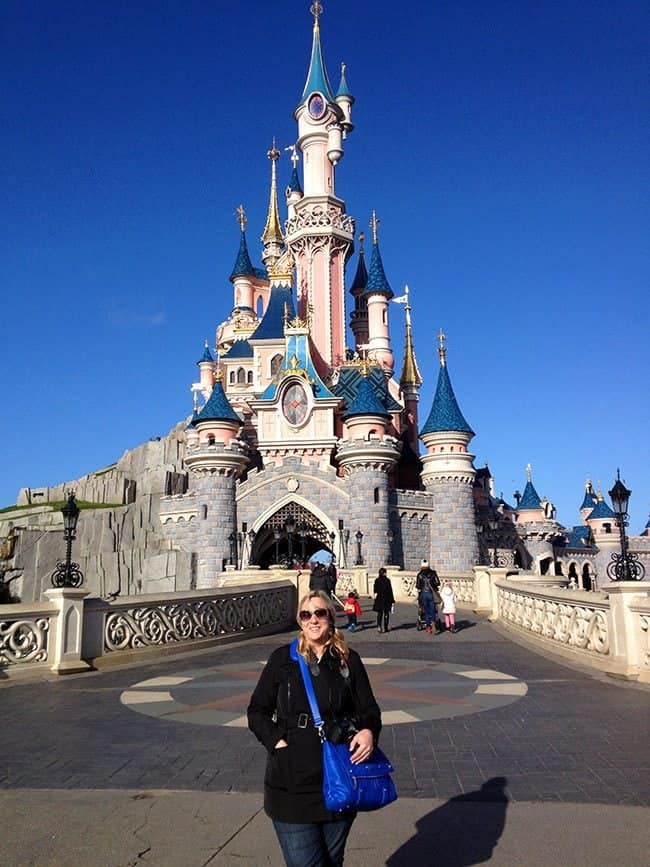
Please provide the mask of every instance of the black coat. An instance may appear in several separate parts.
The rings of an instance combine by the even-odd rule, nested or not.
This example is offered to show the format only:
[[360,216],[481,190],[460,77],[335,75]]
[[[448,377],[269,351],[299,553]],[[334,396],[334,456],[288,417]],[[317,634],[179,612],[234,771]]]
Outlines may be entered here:
[[[312,720],[299,666],[289,655],[289,644],[273,651],[253,692],[248,709],[248,723],[251,730],[268,751],[264,784],[264,804],[266,813],[273,819],[286,822],[312,822],[333,820],[341,815],[328,812],[325,808],[322,795],[322,752],[319,737]],[[349,650],[349,678],[342,677],[338,660],[327,651],[319,663],[319,675],[313,678],[314,689],[322,716],[326,723],[336,716],[354,716],[358,729],[369,728],[377,740],[381,726],[381,715],[361,659],[354,650]],[[275,745],[282,737],[288,742],[288,747],[275,750]]]
[[373,606],[373,610],[377,612],[382,612],[390,610],[395,601],[390,579],[386,576],[378,576],[375,580],[373,587],[373,593],[376,597]]

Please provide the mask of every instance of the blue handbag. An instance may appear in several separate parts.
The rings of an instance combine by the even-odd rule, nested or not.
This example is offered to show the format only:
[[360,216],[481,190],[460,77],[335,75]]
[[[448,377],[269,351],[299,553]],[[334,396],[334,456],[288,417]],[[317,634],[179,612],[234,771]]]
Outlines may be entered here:
[[311,711],[313,720],[321,741],[323,764],[323,796],[326,809],[332,812],[347,811],[373,811],[390,804],[398,798],[394,783],[390,775],[394,769],[390,762],[382,751],[376,746],[367,761],[355,764],[350,761],[350,752],[347,744],[335,744],[327,740],[323,723],[314,690],[310,671],[302,655],[297,652],[297,639],[290,644],[290,655],[299,665]]

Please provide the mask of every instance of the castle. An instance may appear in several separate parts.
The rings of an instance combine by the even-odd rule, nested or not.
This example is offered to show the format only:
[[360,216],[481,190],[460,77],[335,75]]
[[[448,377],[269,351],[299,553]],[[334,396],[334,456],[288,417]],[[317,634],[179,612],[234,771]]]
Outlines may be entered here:
[[[21,491],[18,503],[36,505],[61,498],[66,488],[74,487],[79,499],[124,506],[90,514],[78,544],[98,592],[141,592],[159,585],[172,589],[213,587],[227,570],[305,564],[317,551],[328,551],[341,566],[365,566],[371,573],[384,564],[415,571],[425,557],[443,574],[463,574],[479,562],[567,576],[586,589],[593,589],[596,574],[604,581],[607,562],[618,541],[613,513],[589,483],[581,511],[582,523],[568,532],[556,521],[553,506],[538,497],[529,469],[525,490],[514,507],[495,495],[489,469],[475,469],[469,447],[474,434],[455,397],[447,361],[446,336],[438,334],[439,374],[432,402],[420,410],[421,379],[413,344],[408,289],[396,298],[381,259],[378,216],[371,214],[368,249],[336,188],[336,172],[352,129],[353,98],[343,65],[336,90],[328,77],[321,47],[320,3],[313,3],[312,45],[305,84],[294,111],[297,130],[287,188],[280,194],[281,154],[274,142],[269,152],[270,180],[260,266],[254,265],[249,252],[246,211],[238,208],[239,238],[232,271],[233,305],[228,317],[217,326],[214,351],[206,344],[198,365],[198,381],[193,384],[194,414],[165,437],[126,454],[117,464],[57,489]],[[40,574],[28,596],[41,592],[48,560],[54,558],[32,524],[21,533],[10,567]],[[395,360],[391,343],[391,314],[398,312],[405,329],[403,359]]]

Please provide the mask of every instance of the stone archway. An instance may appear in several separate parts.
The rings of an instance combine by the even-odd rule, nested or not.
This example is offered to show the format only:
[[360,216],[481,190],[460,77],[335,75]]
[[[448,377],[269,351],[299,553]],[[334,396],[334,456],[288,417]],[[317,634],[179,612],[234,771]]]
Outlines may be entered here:
[[264,569],[275,563],[291,568],[304,568],[313,554],[324,548],[331,550],[332,540],[323,521],[305,506],[294,501],[289,501],[272,513],[257,530],[251,552],[251,563],[259,566]]

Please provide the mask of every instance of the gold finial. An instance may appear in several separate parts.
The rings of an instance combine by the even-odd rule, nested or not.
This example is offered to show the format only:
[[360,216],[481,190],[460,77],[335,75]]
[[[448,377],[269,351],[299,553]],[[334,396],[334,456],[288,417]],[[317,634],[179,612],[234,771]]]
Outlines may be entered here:
[[323,7],[321,3],[316,1],[310,7],[310,12],[314,18],[315,26],[318,26],[318,20],[320,16],[323,12]]
[[289,319],[288,303],[286,302],[285,301],[283,315],[283,320],[284,328],[286,329]]
[[372,230],[373,244],[377,245],[378,239],[378,228],[380,221],[376,214],[375,210],[373,210],[371,219],[369,224]]
[[445,342],[447,338],[443,331],[443,329],[441,328],[438,335],[439,345],[438,351],[440,360],[441,367],[446,367],[446,351]]
[[280,158],[280,153],[276,146],[276,140],[274,136],[272,140],[272,145],[271,149],[267,152],[267,156],[271,161],[275,162]]
[[196,390],[193,390],[193,409],[195,416],[198,412],[198,394]]
[[221,368],[218,365],[215,374],[215,382],[221,382],[223,379],[223,372]]
[[341,77],[343,77],[345,76],[346,68],[346,64],[345,62],[341,62],[340,67]]
[[359,369],[360,373],[363,377],[369,377],[370,365],[367,356],[361,358],[359,365]]
[[363,247],[365,239],[365,233],[361,232],[360,231],[359,236],[360,252],[363,252]]
[[245,227],[247,222],[247,219],[244,208],[241,203],[234,213],[240,226],[242,233],[245,231]]
[[528,463],[526,467],[526,472],[527,482],[530,483],[532,482],[532,467],[530,463]]

